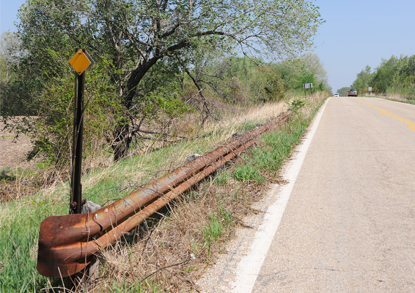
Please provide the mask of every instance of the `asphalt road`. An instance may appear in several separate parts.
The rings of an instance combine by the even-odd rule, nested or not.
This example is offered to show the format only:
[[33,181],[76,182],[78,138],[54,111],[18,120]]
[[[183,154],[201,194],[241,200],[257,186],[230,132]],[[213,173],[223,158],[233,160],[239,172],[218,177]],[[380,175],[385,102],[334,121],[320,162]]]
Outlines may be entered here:
[[376,98],[352,98],[340,97],[329,100],[301,168],[279,226],[255,283],[253,292],[415,292],[415,106]]

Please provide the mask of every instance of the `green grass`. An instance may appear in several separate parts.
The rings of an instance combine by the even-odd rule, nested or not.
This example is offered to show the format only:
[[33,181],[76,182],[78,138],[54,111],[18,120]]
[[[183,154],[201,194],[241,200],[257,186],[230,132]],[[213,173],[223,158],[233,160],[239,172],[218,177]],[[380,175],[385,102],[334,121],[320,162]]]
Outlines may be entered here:
[[219,207],[220,213],[225,225],[225,227],[229,227],[231,224],[232,220],[232,216],[230,212],[225,208],[221,205],[219,205]]
[[218,186],[222,186],[227,184],[230,178],[230,174],[228,170],[222,170],[218,172],[215,177],[215,182]]
[[265,120],[254,119],[246,122],[242,125],[240,125],[242,126],[238,129],[244,132],[247,132],[253,129],[259,124],[261,124],[265,122]]
[[249,155],[243,155],[243,164],[236,167],[233,173],[233,177],[238,181],[247,182],[251,181],[260,184],[265,183],[265,178],[262,173],[266,173],[266,175],[274,177],[287,156],[289,155],[293,147],[298,144],[304,131],[308,125],[308,121],[304,120],[293,120],[285,129],[279,130],[262,136],[262,140],[263,144],[253,148]]
[[248,182],[250,181],[258,183],[264,183],[265,181],[265,177],[260,173],[258,169],[256,169],[253,163],[251,162],[250,162],[248,163],[240,166],[235,169],[233,173],[233,177],[237,180],[243,182]]
[[224,228],[224,227],[220,218],[214,213],[213,212],[210,216],[209,221],[207,226],[202,228],[202,233],[205,240],[205,242],[207,246],[208,255],[211,256],[211,247],[213,242],[217,241],[220,236],[222,235]]
[[2,228],[0,232],[0,292],[34,292],[46,284],[47,278],[40,276],[36,270],[37,256],[38,227],[44,216],[40,214],[36,217],[25,217],[23,213],[16,222],[10,223],[7,229]]
[[42,161],[35,164],[36,166],[37,167],[42,170],[49,168],[53,166],[53,164],[52,160],[48,160],[46,161]]

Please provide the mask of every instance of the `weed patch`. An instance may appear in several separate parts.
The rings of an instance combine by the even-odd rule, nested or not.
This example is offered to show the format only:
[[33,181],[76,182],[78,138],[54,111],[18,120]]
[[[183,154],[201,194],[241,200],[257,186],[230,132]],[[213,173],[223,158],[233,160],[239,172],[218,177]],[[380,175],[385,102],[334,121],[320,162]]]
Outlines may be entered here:
[[222,234],[223,229],[222,222],[218,220],[217,216],[214,212],[213,214],[209,215],[209,219],[208,223],[206,227],[202,228],[202,232],[204,240],[207,245],[208,255],[211,256],[211,248],[212,242],[217,241],[218,239]]
[[223,171],[219,171],[215,177],[215,183],[220,186],[222,186],[228,183],[229,179],[230,179],[230,175],[228,170],[221,170]]
[[245,182],[253,182],[258,183],[260,184],[265,182],[265,179],[261,174],[254,166],[255,165],[251,163],[253,162],[249,162],[240,166],[236,167],[233,173],[234,178],[238,181]]
[[237,181],[246,182],[253,182],[259,184],[266,182],[266,177],[275,177],[282,164],[291,151],[300,141],[302,135],[308,124],[307,120],[302,120],[292,119],[288,124],[278,130],[262,136],[262,138],[253,149],[243,156],[240,164],[233,170],[233,176]]

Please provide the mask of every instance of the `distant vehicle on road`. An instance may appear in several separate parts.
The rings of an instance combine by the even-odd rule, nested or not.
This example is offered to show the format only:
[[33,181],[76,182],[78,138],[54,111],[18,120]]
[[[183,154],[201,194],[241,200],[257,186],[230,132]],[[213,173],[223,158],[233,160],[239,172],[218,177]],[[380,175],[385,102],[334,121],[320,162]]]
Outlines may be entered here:
[[338,97],[339,97],[339,94],[337,93],[333,96]]
[[356,89],[352,89],[348,91],[348,96],[353,96],[357,97],[358,93],[357,95],[357,90]]

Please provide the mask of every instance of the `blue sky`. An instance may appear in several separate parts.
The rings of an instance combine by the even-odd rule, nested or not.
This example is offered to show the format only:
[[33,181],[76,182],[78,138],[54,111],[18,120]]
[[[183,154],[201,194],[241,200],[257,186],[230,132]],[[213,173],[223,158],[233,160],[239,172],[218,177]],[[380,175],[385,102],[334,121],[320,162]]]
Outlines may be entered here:
[[[375,69],[380,63],[382,58],[388,59],[393,55],[397,56],[404,55],[415,55],[415,0],[397,0],[393,1],[379,0],[314,0],[314,4],[320,7],[320,11],[326,23],[321,26],[315,39],[315,43],[317,47],[314,51],[319,57],[328,73],[329,83],[335,91],[344,86],[350,86],[356,78],[356,74],[368,65]],[[0,31],[15,30],[13,23],[16,19],[18,9],[26,0],[0,0]]]
[[388,59],[393,55],[397,56],[404,55],[415,55],[415,0],[397,0],[393,1],[379,0],[315,0],[315,4],[320,7],[321,14],[326,23],[321,26],[315,39],[316,48],[314,52],[320,57],[328,74],[329,82],[334,91],[344,86],[350,86],[356,78],[357,73],[368,65],[375,69],[381,62],[381,58]]

